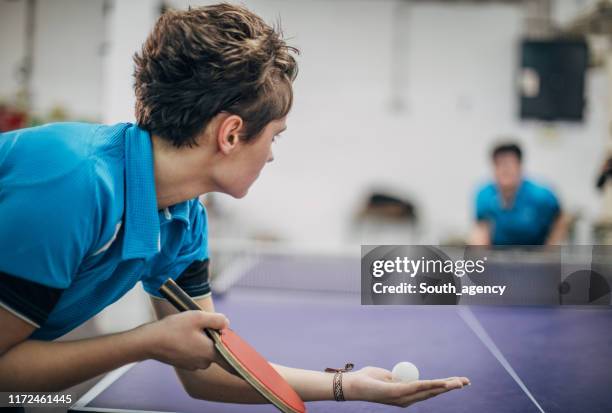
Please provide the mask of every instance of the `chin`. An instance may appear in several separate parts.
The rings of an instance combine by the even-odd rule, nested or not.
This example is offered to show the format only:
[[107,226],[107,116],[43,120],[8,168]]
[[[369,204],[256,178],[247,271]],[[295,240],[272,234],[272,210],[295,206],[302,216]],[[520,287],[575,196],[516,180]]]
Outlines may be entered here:
[[236,182],[232,185],[231,183],[227,185],[219,186],[219,191],[232,197],[238,199],[244,198],[248,193],[250,189],[252,182],[249,184],[242,183],[241,185]]
[[234,198],[239,199],[243,198],[248,194],[249,188],[244,189],[239,191],[235,191],[227,192],[226,193]]

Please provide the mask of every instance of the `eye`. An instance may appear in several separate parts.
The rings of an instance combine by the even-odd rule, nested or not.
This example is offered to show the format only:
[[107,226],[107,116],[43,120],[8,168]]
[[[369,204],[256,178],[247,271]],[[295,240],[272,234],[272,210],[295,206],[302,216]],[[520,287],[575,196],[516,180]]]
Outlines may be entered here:
[[276,135],[275,135],[272,140],[272,142],[275,142],[283,136],[280,134]]

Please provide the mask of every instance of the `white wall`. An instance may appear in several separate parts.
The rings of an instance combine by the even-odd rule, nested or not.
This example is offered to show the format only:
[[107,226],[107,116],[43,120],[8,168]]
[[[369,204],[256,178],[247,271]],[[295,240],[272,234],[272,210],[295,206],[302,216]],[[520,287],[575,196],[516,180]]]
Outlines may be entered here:
[[15,96],[19,88],[20,73],[19,71],[23,61],[25,53],[25,39],[23,25],[25,21],[25,1],[12,2],[0,1],[0,102],[10,96]]
[[[450,236],[465,234],[470,228],[474,187],[489,175],[488,151],[499,135],[519,136],[527,152],[526,168],[530,175],[553,184],[567,209],[581,212],[591,219],[597,215],[600,201],[592,186],[606,136],[607,94],[605,73],[595,71],[588,75],[589,104],[585,124],[545,124],[518,122],[514,83],[518,55],[517,48],[523,22],[522,10],[516,6],[427,4],[413,5],[403,11],[405,40],[400,49],[403,56],[392,55],[392,23],[396,3],[391,1],[364,2],[347,1],[298,3],[294,2],[253,1],[246,4],[270,21],[281,14],[285,32],[302,51],[299,77],[296,83],[296,102],[285,138],[278,144],[276,159],[244,200],[226,202],[233,212],[261,228],[273,228],[290,239],[311,243],[339,243],[343,238],[348,219],[366,189],[379,184],[413,196],[420,206],[426,222],[423,242],[440,242]],[[405,111],[398,113],[390,111],[391,91],[390,78],[393,61],[406,67],[403,80]]]
[[160,2],[156,0],[141,0],[137,1],[115,1],[109,12],[105,27],[107,42],[107,53],[104,59],[103,89],[103,122],[112,123],[129,121],[134,123],[135,119],[134,113],[135,97],[133,91],[133,56],[135,52],[139,51],[148,33],[153,26],[159,14],[159,8]]
[[[102,107],[102,86],[101,82],[104,35],[103,0],[52,0],[54,1],[36,1],[34,41],[34,53],[32,77],[32,109],[36,114],[46,116],[54,106],[63,106],[73,118],[99,120]],[[26,0],[2,1],[0,3],[0,95],[0,99],[13,100],[19,84],[16,75],[25,53]]]
[[103,0],[54,0],[37,2],[34,70],[32,87],[34,92],[35,111],[43,112],[58,104],[66,107],[74,117],[90,117],[97,121],[101,113],[102,84],[101,84],[104,35],[104,23],[102,11]]
[[[289,129],[277,145],[275,162],[268,166],[245,200],[233,200],[223,196],[220,203],[248,231],[275,232],[298,243],[337,244],[344,240],[351,215],[368,189],[381,185],[411,197],[419,207],[425,223],[422,242],[436,243],[452,235],[465,235],[471,223],[473,193],[477,184],[489,177],[488,150],[498,135],[520,136],[527,153],[526,168],[530,174],[555,186],[568,210],[581,210],[590,219],[597,217],[600,201],[592,186],[607,134],[608,88],[604,71],[591,71],[588,80],[588,110],[585,123],[548,125],[518,122],[514,82],[517,59],[517,44],[523,25],[523,13],[519,6],[434,3],[401,3],[390,0],[366,1],[312,1],[250,0],[244,3],[271,23],[280,17],[286,35],[301,51],[299,76],[295,86],[295,105],[288,123]],[[133,119],[132,58],[155,21],[158,3],[154,0],[116,2],[105,22],[100,10],[101,1],[57,0],[39,3],[39,28],[35,77],[36,107],[41,109],[62,98],[77,113],[98,114],[107,122]],[[0,74],[10,73],[8,62],[18,61],[20,37],[15,33],[15,42],[0,41],[1,51]],[[22,15],[21,2],[1,2],[0,23],[13,24]],[[561,0],[555,12],[565,20],[585,1]],[[170,3],[178,7],[210,3],[175,0]],[[108,52],[104,58],[96,51],[106,38]],[[392,103],[399,98],[405,109],[392,111]],[[10,89],[2,79],[0,92]],[[8,31],[2,24],[0,34]]]

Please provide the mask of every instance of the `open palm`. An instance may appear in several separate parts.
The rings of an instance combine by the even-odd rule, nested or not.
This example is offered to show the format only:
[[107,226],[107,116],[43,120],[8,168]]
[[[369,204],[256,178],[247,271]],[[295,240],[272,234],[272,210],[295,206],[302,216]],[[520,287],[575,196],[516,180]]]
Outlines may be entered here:
[[374,367],[366,367],[359,370],[345,375],[345,389],[344,393],[347,400],[361,400],[397,406],[406,407],[412,404],[464,386],[469,384],[469,380],[465,377],[451,377],[443,379],[429,380],[420,380],[407,383],[393,381],[391,372],[385,369]]

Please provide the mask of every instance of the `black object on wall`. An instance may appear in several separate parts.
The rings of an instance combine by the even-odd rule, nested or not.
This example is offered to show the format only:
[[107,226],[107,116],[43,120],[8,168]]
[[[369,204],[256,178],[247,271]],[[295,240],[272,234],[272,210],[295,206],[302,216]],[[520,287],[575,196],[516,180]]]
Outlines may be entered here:
[[519,87],[520,101],[520,115],[522,119],[537,119],[550,121],[557,120],[582,121],[585,102],[584,92],[585,74],[589,60],[587,43],[582,39],[557,39],[553,40],[523,40],[521,44],[521,66]]

